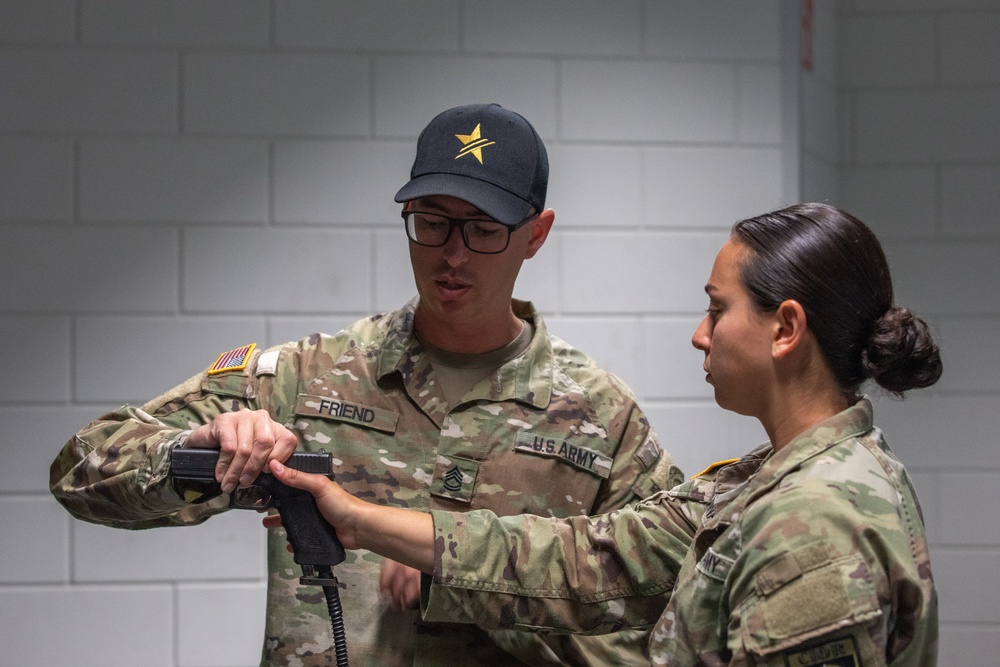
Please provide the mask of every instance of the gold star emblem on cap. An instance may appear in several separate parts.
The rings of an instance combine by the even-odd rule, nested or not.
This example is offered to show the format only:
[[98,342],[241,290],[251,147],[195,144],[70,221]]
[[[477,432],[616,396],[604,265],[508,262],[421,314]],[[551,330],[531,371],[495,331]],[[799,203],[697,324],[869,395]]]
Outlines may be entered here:
[[495,142],[481,137],[481,124],[477,124],[471,134],[465,135],[458,134],[454,135],[463,143],[463,148],[455,158],[456,160],[466,155],[471,154],[483,165],[482,148],[495,144]]

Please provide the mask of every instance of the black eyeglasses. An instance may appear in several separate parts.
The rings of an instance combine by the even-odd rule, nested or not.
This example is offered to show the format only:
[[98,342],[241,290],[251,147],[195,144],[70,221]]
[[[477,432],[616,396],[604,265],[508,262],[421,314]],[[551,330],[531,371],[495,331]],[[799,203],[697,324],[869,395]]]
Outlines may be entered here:
[[408,238],[416,244],[429,247],[440,247],[447,243],[454,228],[458,227],[465,245],[471,251],[484,254],[501,254],[508,246],[511,233],[525,225],[534,217],[534,213],[514,225],[509,226],[488,218],[476,219],[458,219],[435,213],[408,210],[404,210],[400,213],[404,221]]

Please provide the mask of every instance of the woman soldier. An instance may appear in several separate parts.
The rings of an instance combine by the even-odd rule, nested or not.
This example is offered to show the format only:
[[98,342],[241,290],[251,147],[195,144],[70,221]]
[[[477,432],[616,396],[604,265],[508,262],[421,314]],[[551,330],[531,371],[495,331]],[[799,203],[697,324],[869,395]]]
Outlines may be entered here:
[[692,337],[720,407],[759,419],[770,441],[736,461],[722,463],[676,488],[605,516],[564,520],[522,516],[498,518],[488,512],[424,514],[371,505],[350,496],[324,477],[302,474],[271,462],[275,474],[286,484],[311,491],[346,547],[370,549],[434,575],[425,581],[422,604],[426,618],[536,631],[591,632],[655,625],[648,649],[653,665],[927,666],[936,664],[937,613],[923,520],[910,478],[873,423],[872,403],[858,392],[868,378],[895,395],[935,383],[942,373],[939,353],[923,321],[894,304],[888,266],[879,242],[865,225],[847,213],[823,204],[804,204],[740,221],[718,254],[706,287],[710,308]]

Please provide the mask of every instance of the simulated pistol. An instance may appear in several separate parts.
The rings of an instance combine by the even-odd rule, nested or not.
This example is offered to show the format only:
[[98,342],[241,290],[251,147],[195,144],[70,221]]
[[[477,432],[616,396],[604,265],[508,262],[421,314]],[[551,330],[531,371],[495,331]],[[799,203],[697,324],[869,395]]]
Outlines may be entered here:
[[[331,568],[345,560],[345,552],[332,525],[325,520],[317,508],[314,497],[305,491],[286,486],[270,473],[261,472],[250,487],[236,489],[230,494],[229,507],[235,509],[259,510],[274,507],[279,513],[293,551],[294,561],[302,567],[301,585],[322,585],[326,597],[332,625],[338,666],[347,666],[347,651],[336,579]],[[221,485],[215,480],[215,471],[220,451],[209,449],[187,449],[176,447],[170,451],[170,474],[183,495],[187,491],[198,491],[206,499],[221,493]],[[331,454],[322,452],[295,452],[283,465],[303,472],[323,474],[333,480]]]

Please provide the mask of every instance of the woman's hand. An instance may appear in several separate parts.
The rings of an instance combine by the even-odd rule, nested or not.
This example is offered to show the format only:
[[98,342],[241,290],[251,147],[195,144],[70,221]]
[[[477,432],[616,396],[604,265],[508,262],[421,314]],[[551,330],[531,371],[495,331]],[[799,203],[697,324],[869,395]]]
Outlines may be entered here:
[[[325,520],[335,528],[339,540],[346,549],[362,548],[357,539],[354,518],[358,507],[369,504],[354,497],[324,475],[307,473],[288,467],[277,461],[271,461],[270,466],[271,472],[276,478],[287,486],[304,490],[314,496],[318,508]],[[264,518],[264,526],[271,528],[280,525],[280,515],[272,515]]]
[[[273,459],[270,463],[271,473],[281,482],[291,487],[307,491],[316,499],[317,507],[323,516],[335,529],[342,545],[348,549],[363,548],[423,572],[432,573],[434,566],[433,520],[430,514],[365,502],[353,496],[324,475],[307,473],[290,468]],[[271,516],[264,519],[264,525],[270,528],[280,524],[280,520]]]

